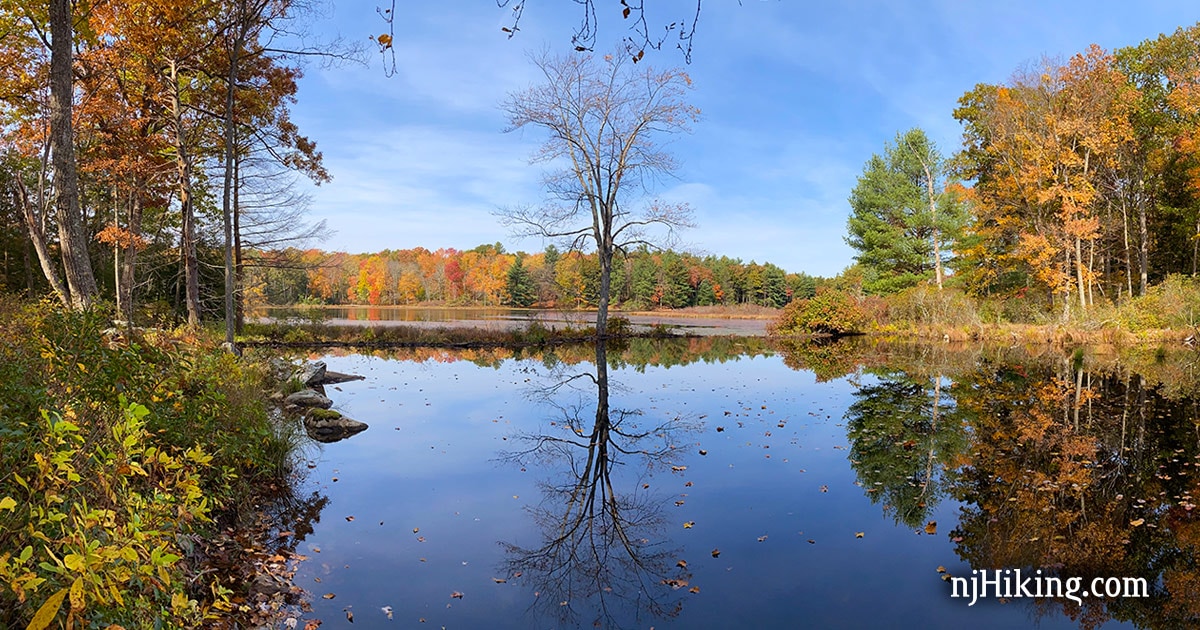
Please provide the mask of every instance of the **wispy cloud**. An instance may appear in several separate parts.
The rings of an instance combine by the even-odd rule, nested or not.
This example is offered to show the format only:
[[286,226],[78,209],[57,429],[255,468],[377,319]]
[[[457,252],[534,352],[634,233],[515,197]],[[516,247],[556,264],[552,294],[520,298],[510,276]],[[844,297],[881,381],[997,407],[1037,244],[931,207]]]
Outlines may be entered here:
[[[767,2],[705,3],[689,72],[696,81],[692,99],[705,112],[693,135],[675,139],[670,146],[682,163],[679,180],[665,182],[661,195],[693,204],[700,226],[684,237],[699,250],[762,262],[767,259],[789,270],[831,275],[851,263],[853,252],[843,242],[848,195],[866,159],[902,130],[921,125],[948,154],[957,148],[960,130],[951,115],[957,99],[978,82],[1004,82],[1020,64],[1046,55],[1067,57],[1093,41],[1111,50],[1195,22],[1195,9],[1186,3],[1042,2],[1031,0],[997,3],[944,0],[881,2],[852,0],[840,3]],[[511,18],[491,4],[436,3],[404,14],[395,31],[397,74],[389,79],[380,68],[309,69],[293,112],[296,122],[319,143],[335,182],[314,190],[313,213],[338,231],[325,247],[358,251],[414,247],[467,247],[499,240],[511,248],[539,249],[542,243],[513,241],[491,213],[499,206],[540,201],[541,168],[527,163],[537,137],[501,134],[506,121],[497,107],[507,94],[537,80],[524,51],[546,45],[565,53],[580,16],[577,3],[530,3],[517,37],[510,41],[500,30]],[[346,6],[329,26],[359,37],[378,33],[383,25],[370,6]],[[603,14],[597,50],[605,50],[628,33],[617,12]],[[694,3],[655,5],[651,19],[678,20]],[[660,66],[683,63],[669,43],[663,51],[648,53],[645,62]]]

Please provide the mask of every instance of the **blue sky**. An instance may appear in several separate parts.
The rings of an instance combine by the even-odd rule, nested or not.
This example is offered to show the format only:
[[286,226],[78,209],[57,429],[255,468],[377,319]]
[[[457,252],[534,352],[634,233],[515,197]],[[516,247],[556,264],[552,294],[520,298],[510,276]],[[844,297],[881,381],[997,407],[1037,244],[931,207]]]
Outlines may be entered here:
[[[959,97],[978,83],[1002,83],[1020,68],[1046,56],[1066,58],[1094,42],[1111,51],[1197,22],[1200,13],[1191,2],[901,1],[806,2],[786,0],[706,0],[703,7],[688,72],[696,85],[691,100],[703,113],[692,134],[671,139],[671,148],[681,164],[675,180],[663,182],[657,196],[691,204],[698,226],[683,233],[684,245],[691,251],[777,264],[789,271],[831,276],[852,263],[853,251],[843,241],[848,196],[864,163],[899,132],[920,125],[948,155],[958,148],[962,131],[951,114]],[[539,202],[542,167],[527,160],[541,139],[536,133],[503,133],[505,118],[497,107],[509,92],[531,85],[535,78],[525,51],[543,47],[566,52],[581,14],[579,5],[561,0],[529,0],[517,37],[509,40],[500,28],[511,23],[509,12],[489,0],[400,3],[395,37],[397,74],[387,77],[377,53],[368,66],[307,67],[292,117],[321,150],[334,181],[312,189],[312,219],[324,219],[336,233],[318,246],[330,250],[365,252],[416,247],[465,249],[500,240],[508,250],[541,251],[541,240],[512,238],[493,214],[499,207]],[[370,0],[339,1],[312,29],[361,41],[385,28]],[[617,0],[597,0],[599,27],[596,51],[608,51],[629,33]],[[686,0],[646,0],[651,27],[691,15],[696,3]],[[645,57],[654,66],[684,66],[682,53],[664,48]]]

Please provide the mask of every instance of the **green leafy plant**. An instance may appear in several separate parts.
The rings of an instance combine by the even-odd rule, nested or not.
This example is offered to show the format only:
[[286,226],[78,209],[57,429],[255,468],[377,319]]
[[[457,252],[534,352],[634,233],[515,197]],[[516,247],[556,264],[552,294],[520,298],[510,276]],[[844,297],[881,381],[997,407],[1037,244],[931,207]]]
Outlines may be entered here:
[[827,291],[818,294],[812,298],[793,301],[785,307],[779,319],[769,326],[768,333],[778,336],[805,335],[820,335],[839,336],[864,332],[868,321],[868,317],[857,298],[840,291]]

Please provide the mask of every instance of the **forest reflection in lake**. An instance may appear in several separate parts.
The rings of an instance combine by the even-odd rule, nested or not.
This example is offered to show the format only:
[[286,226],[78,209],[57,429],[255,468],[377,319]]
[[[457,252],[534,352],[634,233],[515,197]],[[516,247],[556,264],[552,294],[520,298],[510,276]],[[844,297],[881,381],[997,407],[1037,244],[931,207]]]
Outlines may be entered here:
[[[331,369],[368,376],[331,393],[342,410],[373,428],[342,443],[311,447],[310,487],[329,498],[321,520],[296,548],[307,555],[297,582],[314,593],[312,618],[336,620],[353,611],[356,627],[386,627],[385,605],[401,620],[457,627],[877,627],[885,618],[903,626],[952,627],[1190,627],[1200,615],[1200,525],[1194,515],[1200,457],[1199,359],[1189,352],[1110,357],[1083,353],[938,345],[889,346],[859,342],[768,348],[762,340],[718,338],[634,341],[626,348],[557,348],[551,353],[403,349],[389,354],[326,356]],[[1025,599],[955,599],[939,568],[952,576],[972,576],[972,569],[1020,569],[1050,577],[1145,577],[1149,598]]]

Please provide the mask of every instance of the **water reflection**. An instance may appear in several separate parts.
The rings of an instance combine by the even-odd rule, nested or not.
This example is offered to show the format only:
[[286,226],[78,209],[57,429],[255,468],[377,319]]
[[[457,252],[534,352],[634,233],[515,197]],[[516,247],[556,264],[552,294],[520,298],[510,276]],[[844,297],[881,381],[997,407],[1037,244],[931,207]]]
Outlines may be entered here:
[[1200,405],[1196,385],[1200,356],[1183,351],[1170,358],[1133,353],[1120,357],[1054,350],[1035,357],[1006,348],[967,348],[930,354],[928,346],[844,346],[838,353],[827,346],[788,352],[789,365],[828,367],[836,355],[840,373],[870,375],[873,383],[860,387],[846,415],[852,462],[865,493],[906,526],[919,527],[932,503],[945,497],[960,502],[958,523],[949,533],[957,554],[974,570],[1022,569],[1023,574],[1081,578],[1085,588],[1096,578],[1142,578],[1147,597],[1038,598],[1014,599],[1044,621],[1061,615],[1086,629],[1121,620],[1146,628],[1193,628],[1200,620],[1200,515],[1195,503],[1200,491]]
[[597,627],[628,627],[678,615],[690,576],[677,548],[669,546],[665,532],[664,499],[651,489],[648,478],[671,465],[680,438],[693,428],[680,416],[661,423],[644,424],[641,410],[610,409],[609,361],[604,343],[595,344],[594,372],[568,374],[560,370],[532,395],[555,410],[555,416],[541,432],[518,435],[523,448],[504,454],[503,458],[517,465],[544,469],[552,476],[539,483],[542,503],[528,508],[541,539],[531,546],[505,542],[502,570],[509,578],[524,580],[537,594],[529,613],[561,627],[585,624]]
[[910,374],[897,370],[878,370],[878,382],[861,387],[854,394],[855,401],[846,412],[847,433],[851,443],[851,464],[871,500],[893,515],[897,523],[913,528],[929,525],[927,520],[935,505],[945,496],[953,478],[944,472],[966,451],[967,439],[963,415],[947,392],[943,392],[944,376],[939,373],[931,377]]

